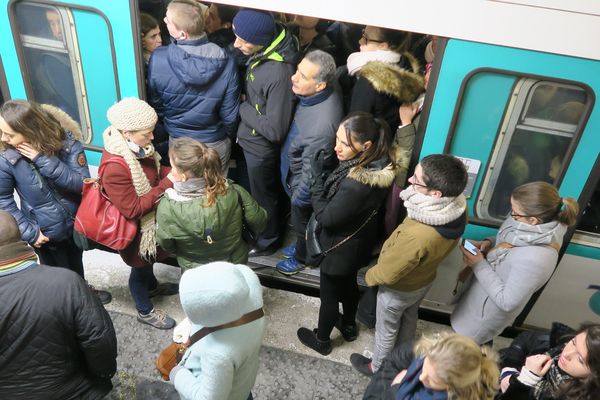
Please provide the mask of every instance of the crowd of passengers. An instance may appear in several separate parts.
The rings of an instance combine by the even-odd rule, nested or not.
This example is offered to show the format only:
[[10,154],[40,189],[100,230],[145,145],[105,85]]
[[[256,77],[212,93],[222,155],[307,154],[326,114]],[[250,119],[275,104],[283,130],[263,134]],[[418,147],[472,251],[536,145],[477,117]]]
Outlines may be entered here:
[[[600,324],[586,324],[576,331],[558,323],[547,333],[523,333],[498,355],[491,348],[491,341],[515,320],[532,295],[548,281],[555,267],[566,230],[576,222],[579,208],[574,198],[561,197],[556,188],[542,181],[519,185],[511,194],[511,212],[494,237],[473,239],[471,252],[459,245],[469,218],[464,191],[468,176],[462,162],[451,155],[433,154],[422,158],[406,180],[430,65],[420,68],[419,58],[431,63],[436,45],[406,33],[366,25],[358,41],[359,51],[343,53],[352,31],[342,23],[327,24],[312,17],[296,16],[291,24],[280,23],[269,12],[212,4],[208,8],[192,0],[171,0],[164,17],[171,43],[163,47],[157,20],[142,13],[142,41],[147,69],[148,101],[127,97],[107,109],[109,125],[103,133],[104,149],[98,173],[107,197],[123,216],[138,223],[137,236],[119,255],[130,268],[129,287],[141,323],[173,332],[174,341],[186,342],[204,328],[230,324],[192,344],[169,376],[182,399],[252,399],[264,329],[262,288],[256,274],[246,265],[248,257],[270,255],[281,247],[288,209],[295,241],[284,249],[276,270],[290,276],[308,266],[320,268],[320,304],[317,327],[298,327],[298,341],[324,356],[332,353],[331,335],[335,327],[349,343],[359,336],[357,319],[375,330],[372,359],[356,353],[349,360],[359,372],[372,377],[364,399],[597,399],[600,394]],[[86,284],[82,253],[89,241],[74,232],[73,220],[81,204],[83,181],[90,176],[78,124],[57,107],[10,99],[0,107],[0,376],[0,391],[6,399],[101,399],[111,390],[117,355],[115,330],[103,305],[111,301],[111,294]],[[458,245],[466,268],[460,273],[464,289],[451,316],[452,331],[416,339],[417,309],[436,277],[437,266]],[[152,297],[178,294],[187,318],[179,324],[152,304]],[[174,255],[183,273],[179,284],[157,282],[153,264]],[[361,299],[357,283],[357,270],[368,265],[375,252],[378,258],[364,276],[370,289]],[[254,232],[255,240],[244,239],[243,230]],[[227,178],[234,172],[241,185]]]

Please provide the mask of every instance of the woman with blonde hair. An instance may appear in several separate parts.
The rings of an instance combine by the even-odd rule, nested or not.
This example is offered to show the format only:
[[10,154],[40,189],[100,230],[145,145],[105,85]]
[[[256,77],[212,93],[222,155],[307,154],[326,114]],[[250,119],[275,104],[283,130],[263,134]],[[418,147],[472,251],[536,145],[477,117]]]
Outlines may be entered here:
[[481,347],[470,338],[452,333],[443,333],[437,338],[425,337],[418,341],[414,348],[415,358],[407,368],[399,373],[392,383],[392,388],[396,390],[395,400],[424,399],[445,399],[478,400],[494,399],[498,389],[499,370],[497,364],[497,354],[488,346]]
[[263,230],[266,224],[267,214],[246,190],[223,177],[220,158],[218,153],[204,144],[190,138],[179,138],[172,141],[169,151],[170,161],[175,182],[173,188],[167,190],[158,207],[157,214],[157,240],[161,247],[175,254],[179,264],[184,271],[197,265],[215,261],[226,261],[238,264],[245,264],[248,259],[248,244],[242,240],[242,225],[245,221],[250,229],[257,233]]
[[474,281],[460,300],[451,317],[451,325],[456,332],[471,337],[480,344],[487,343],[509,326],[523,309],[532,295],[548,281],[556,266],[558,259],[558,253],[563,243],[563,238],[568,228],[576,223],[579,207],[575,199],[570,197],[561,197],[555,187],[546,182],[538,181],[519,186],[512,192],[511,201],[512,209],[510,215],[501,226],[496,236],[472,242],[477,247],[475,256],[461,247],[465,264],[473,269]]
[[150,297],[161,295],[172,295],[178,293],[177,284],[159,284],[153,272],[153,263],[166,257],[167,253],[157,246],[155,209],[158,200],[165,190],[173,186],[174,178],[168,168],[160,165],[160,156],[155,152],[152,144],[153,132],[157,119],[157,114],[147,103],[139,99],[131,97],[123,99],[108,109],[107,116],[111,126],[106,129],[103,136],[105,146],[98,172],[102,179],[103,187],[111,202],[125,218],[140,221],[137,235],[130,245],[119,253],[124,262],[131,267],[129,287],[138,312],[137,320],[159,329],[170,329],[175,325],[175,321],[167,316],[165,312],[154,308]]

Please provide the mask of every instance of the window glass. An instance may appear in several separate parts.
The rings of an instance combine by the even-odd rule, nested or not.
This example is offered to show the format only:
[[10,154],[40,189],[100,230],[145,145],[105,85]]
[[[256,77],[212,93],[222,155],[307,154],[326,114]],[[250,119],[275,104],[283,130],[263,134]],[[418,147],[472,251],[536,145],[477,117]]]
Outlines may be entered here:
[[589,100],[586,92],[581,88],[572,85],[524,78],[516,85],[513,95],[516,99],[509,106],[501,126],[507,126],[504,134],[499,134],[492,151],[494,156],[488,166],[479,199],[481,205],[476,212],[477,217],[500,223],[510,211],[510,197],[513,190],[519,185],[534,181],[544,181],[559,186],[563,170],[579,125],[581,125],[586,107]]
[[88,107],[82,99],[84,91],[79,59],[79,53],[75,47],[72,27],[72,15],[67,8],[50,6],[26,2],[16,3],[15,13],[17,18],[25,64],[27,73],[23,80],[29,81],[31,90],[30,98],[36,102],[51,104],[63,110],[81,125],[85,143],[90,141],[84,107]]

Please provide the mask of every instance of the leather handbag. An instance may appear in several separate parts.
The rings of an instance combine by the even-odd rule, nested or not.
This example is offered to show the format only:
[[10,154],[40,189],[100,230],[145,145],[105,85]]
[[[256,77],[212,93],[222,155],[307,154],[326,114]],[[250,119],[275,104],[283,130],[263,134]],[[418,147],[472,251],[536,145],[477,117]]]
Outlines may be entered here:
[[[125,218],[121,213],[111,202],[109,198],[103,189],[101,175],[95,179],[85,179],[83,183],[83,196],[75,218],[74,229],[81,234],[91,240],[109,248],[117,251],[125,249],[134,239],[137,233],[138,227],[138,221]],[[114,162],[121,163],[115,160]]]
[[240,326],[251,322],[261,318],[264,316],[264,311],[262,307],[244,315],[238,319],[231,322],[213,327],[204,327],[192,335],[186,343],[172,343],[162,350],[155,364],[161,375],[164,380],[168,381],[171,370],[181,361],[183,356],[187,349],[207,335],[213,332],[223,329]]

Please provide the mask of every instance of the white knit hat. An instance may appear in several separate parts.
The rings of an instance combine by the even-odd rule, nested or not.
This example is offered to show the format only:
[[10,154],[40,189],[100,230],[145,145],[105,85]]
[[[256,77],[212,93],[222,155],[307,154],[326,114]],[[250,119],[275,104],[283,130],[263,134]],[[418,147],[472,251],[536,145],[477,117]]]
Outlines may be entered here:
[[123,99],[109,108],[107,112],[107,117],[112,126],[119,130],[136,131],[154,128],[158,119],[156,112],[151,106],[144,101],[134,97],[130,97]]

